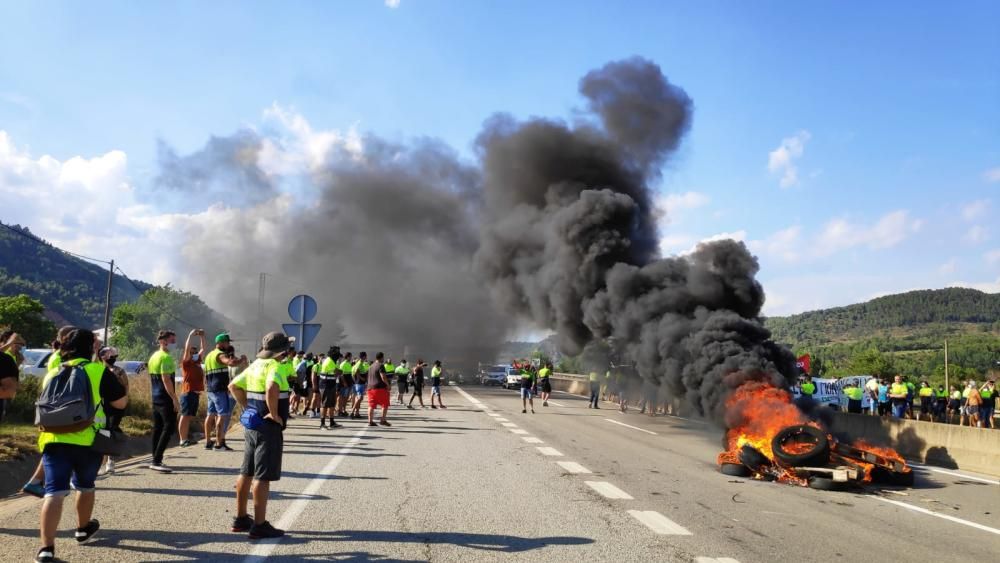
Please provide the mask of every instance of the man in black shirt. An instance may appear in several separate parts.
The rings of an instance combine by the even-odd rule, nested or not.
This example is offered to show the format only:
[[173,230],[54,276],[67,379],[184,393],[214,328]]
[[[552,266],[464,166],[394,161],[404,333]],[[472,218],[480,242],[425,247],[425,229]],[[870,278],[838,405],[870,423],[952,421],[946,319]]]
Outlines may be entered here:
[[388,409],[390,404],[389,389],[389,380],[383,363],[384,357],[383,352],[378,352],[375,357],[375,362],[371,364],[367,380],[368,418],[369,426],[376,426],[373,419],[375,408],[380,407],[382,410],[379,424],[385,426],[392,426],[386,419]]
[[422,389],[424,385],[424,372],[423,370],[426,365],[422,359],[418,359],[413,370],[413,392],[407,405],[408,408],[413,409],[412,405],[414,398],[417,398],[421,407],[426,408],[422,399]]
[[[6,407],[8,402],[14,398],[19,384],[19,367],[15,357],[16,355],[8,350],[4,350],[0,352],[0,422],[3,421]],[[12,340],[16,334],[12,333],[2,340]]]

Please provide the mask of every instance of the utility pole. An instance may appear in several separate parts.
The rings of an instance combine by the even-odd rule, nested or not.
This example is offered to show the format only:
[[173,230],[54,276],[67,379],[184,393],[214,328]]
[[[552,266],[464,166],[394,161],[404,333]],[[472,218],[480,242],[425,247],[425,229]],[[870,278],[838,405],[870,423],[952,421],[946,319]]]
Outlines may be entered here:
[[948,351],[948,342],[945,338],[944,345],[944,357],[945,365],[944,363],[945,383],[945,388],[950,398],[949,374]]
[[114,260],[110,261],[106,293],[106,303],[104,317],[104,332],[103,337],[105,347],[106,346],[110,345],[110,340],[108,332],[111,308],[111,299],[114,265]]
[[262,339],[261,329],[263,313],[263,304],[265,293],[265,273],[261,272],[259,276],[258,311],[256,326],[256,340],[254,344],[254,353],[256,350],[256,346],[258,346]]

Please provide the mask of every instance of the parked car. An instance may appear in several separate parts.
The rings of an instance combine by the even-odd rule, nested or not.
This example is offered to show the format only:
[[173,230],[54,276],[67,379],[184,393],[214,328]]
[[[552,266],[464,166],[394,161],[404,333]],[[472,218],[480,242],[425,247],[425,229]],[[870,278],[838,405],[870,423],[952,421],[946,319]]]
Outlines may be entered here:
[[485,386],[502,386],[505,384],[506,372],[506,366],[500,365],[488,367],[481,376],[481,384]]
[[124,369],[129,377],[134,377],[146,374],[147,372],[147,364],[143,361],[124,361],[117,364]]
[[23,349],[22,352],[25,358],[20,367],[21,375],[29,375],[37,377],[44,377],[47,372],[47,363],[52,352],[50,349]]
[[510,366],[505,366],[505,376],[503,386],[506,389],[520,389],[521,381],[521,370]]

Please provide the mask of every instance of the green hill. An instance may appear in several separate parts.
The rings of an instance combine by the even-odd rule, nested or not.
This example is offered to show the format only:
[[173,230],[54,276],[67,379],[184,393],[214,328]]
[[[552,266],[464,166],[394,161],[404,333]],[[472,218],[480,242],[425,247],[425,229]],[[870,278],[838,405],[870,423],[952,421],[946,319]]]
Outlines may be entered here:
[[767,318],[765,323],[777,341],[788,344],[798,353],[810,353],[814,359],[814,372],[821,370],[828,375],[842,375],[864,371],[868,366],[861,357],[877,351],[882,354],[892,370],[919,377],[930,376],[935,380],[944,373],[944,342],[948,340],[950,373],[972,377],[980,376],[996,368],[996,363],[1000,358],[1000,294],[990,294],[967,288],[948,288],[939,290],[921,290],[886,296],[863,303],[788,316]]
[[[0,223],[0,295],[6,296],[26,294],[46,305],[46,315],[57,324],[66,323],[93,328],[103,326],[103,322],[108,273],[107,268],[72,256],[33,235],[27,228],[16,225],[10,226]],[[116,304],[137,299],[141,293],[153,286],[142,282],[132,282],[120,275],[113,276],[112,291],[112,302]]]

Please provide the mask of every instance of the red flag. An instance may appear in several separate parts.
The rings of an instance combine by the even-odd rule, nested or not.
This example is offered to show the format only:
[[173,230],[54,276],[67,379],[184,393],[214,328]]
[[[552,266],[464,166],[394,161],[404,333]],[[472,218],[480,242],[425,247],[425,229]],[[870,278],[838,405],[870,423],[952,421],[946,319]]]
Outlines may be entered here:
[[811,359],[809,354],[805,354],[797,358],[797,366],[801,369],[806,373],[811,373],[810,368],[811,363]]

